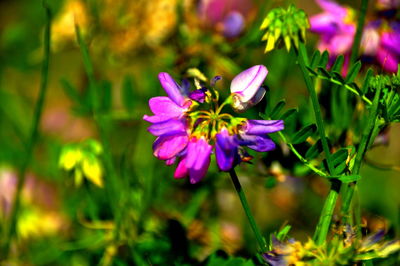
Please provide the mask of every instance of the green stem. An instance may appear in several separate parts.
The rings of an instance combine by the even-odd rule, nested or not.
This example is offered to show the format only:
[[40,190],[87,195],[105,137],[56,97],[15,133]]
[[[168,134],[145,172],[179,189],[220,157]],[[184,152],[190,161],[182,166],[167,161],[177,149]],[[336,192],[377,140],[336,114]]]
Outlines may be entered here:
[[266,252],[267,250],[267,246],[265,241],[258,227],[252,214],[248,203],[242,187],[240,183],[236,173],[234,169],[231,169],[229,173],[235,188],[237,192],[241,202],[243,208],[245,212],[251,227],[256,237],[261,252]]
[[[335,175],[335,169],[331,160],[331,156],[329,147],[326,136],[319,102],[312,80],[308,73],[306,66],[308,59],[306,49],[303,43],[300,43],[299,48],[297,52],[300,69],[301,69],[312,103],[318,130],[329,171],[330,175]],[[324,204],[320,218],[314,235],[314,239],[318,245],[321,245],[325,240],[327,236],[332,218],[333,213],[335,208],[338,196],[340,190],[341,182],[337,180],[333,180],[331,186],[330,191],[326,200]]]
[[29,138],[21,167],[18,174],[18,181],[15,195],[14,196],[9,222],[4,240],[4,245],[0,257],[4,256],[8,256],[12,240],[15,236],[18,223],[18,217],[21,205],[21,198],[22,190],[24,186],[26,178],[26,172],[32,158],[33,150],[38,138],[38,131],[43,109],[45,97],[47,91],[49,67],[50,51],[51,20],[51,11],[45,2],[43,2],[43,8],[45,9],[46,17],[46,22],[44,36],[44,57],[41,72],[41,80],[39,94],[35,107],[33,120]]
[[278,134],[282,140],[296,156],[299,160],[311,170],[320,176],[326,177],[330,175],[328,174],[323,171],[319,169],[313,165],[298,152],[293,145],[294,144],[289,143],[287,139],[284,134],[280,131],[279,130]]
[[[108,140],[109,138],[108,134],[107,121],[99,113],[100,103],[98,82],[95,77],[93,65],[90,56],[88,48],[81,35],[79,26],[75,24],[76,35],[81,51],[85,70],[89,81],[89,91],[91,100],[93,117],[99,132],[99,136],[104,150],[103,156],[105,169],[107,170],[108,175],[106,189],[114,218],[115,218],[119,224],[122,218],[121,213],[118,214],[120,201],[118,197],[120,193],[117,193],[118,190],[117,177],[113,161],[111,155],[111,148]],[[115,229],[114,234],[116,240],[119,236],[119,232]],[[119,229],[119,225],[115,228]]]
[[[382,90],[382,86],[379,85],[376,91],[370,113],[366,128],[364,129],[361,140],[359,145],[354,164],[352,171],[353,174],[358,175],[360,171],[362,161],[367,150],[368,144],[372,141],[371,137],[373,133],[377,119],[378,111],[380,96]],[[346,192],[343,197],[342,212],[342,219],[343,225],[347,223],[349,216],[349,211],[356,184],[356,182],[353,182],[348,185]]]
[[328,166],[329,172],[332,176],[334,172],[334,168],[331,160],[331,156],[329,147],[325,132],[321,111],[319,101],[311,78],[308,73],[306,66],[308,59],[306,49],[303,43],[300,43],[298,52],[297,52],[299,64],[301,71],[302,71],[304,80],[311,99],[314,112],[319,135],[321,140],[322,147],[325,155]]
[[360,11],[360,13],[357,24],[357,28],[352,48],[351,55],[350,66],[355,62],[358,56],[360,47],[365,20],[368,4],[368,0],[362,0]]

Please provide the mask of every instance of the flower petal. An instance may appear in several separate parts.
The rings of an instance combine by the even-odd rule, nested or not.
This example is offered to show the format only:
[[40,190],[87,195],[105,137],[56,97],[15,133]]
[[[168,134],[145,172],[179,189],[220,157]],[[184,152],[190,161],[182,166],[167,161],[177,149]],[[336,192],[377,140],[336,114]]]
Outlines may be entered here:
[[183,178],[189,175],[189,172],[187,167],[186,166],[186,158],[183,158],[179,163],[176,169],[174,174],[174,178],[178,179]]
[[149,126],[148,130],[152,135],[157,136],[164,136],[181,135],[185,135],[186,133],[186,125],[182,120],[176,119],[172,119],[158,123],[155,123]]
[[186,162],[186,166],[189,170],[191,183],[195,183],[199,181],[205,174],[208,168],[210,162],[210,158],[212,147],[204,138],[197,139],[193,137],[189,142],[187,149]]
[[180,106],[179,106],[175,103],[169,98],[165,96],[160,96],[158,97],[154,97],[149,100],[149,105],[151,110],[154,114],[154,116],[148,116],[146,115],[142,118],[146,121],[153,123],[163,122],[172,118],[179,118],[187,109]]
[[256,94],[267,75],[268,71],[266,67],[262,65],[256,65],[244,71],[239,74],[232,80],[230,88],[231,93],[240,94],[242,102],[246,102],[252,99]]
[[158,77],[162,86],[166,92],[169,98],[179,106],[183,106],[185,99],[184,95],[182,95],[181,88],[169,74],[164,72],[160,72],[162,73],[159,73]]
[[240,12],[236,11],[232,11],[228,13],[224,19],[223,24],[223,33],[225,37],[232,38],[238,36],[242,31],[244,27],[244,21],[245,21],[243,16]]
[[247,141],[246,146],[256,151],[261,152],[265,152],[270,151],[275,149],[276,147],[275,143],[267,136],[251,135],[242,134],[241,137],[246,143]]
[[215,146],[216,153],[216,157],[217,163],[221,171],[229,171],[234,165],[235,158],[237,157],[238,151],[238,145],[233,139],[234,137],[229,135],[228,131],[226,129],[222,129],[221,132],[216,135],[216,148]]
[[261,135],[276,132],[284,129],[284,121],[282,120],[247,120],[247,121],[243,127],[243,129],[246,134],[253,135]]
[[[168,160],[172,159],[180,153],[181,151],[185,149],[188,143],[188,136],[184,135],[180,135],[176,136],[168,136],[158,137],[156,140],[153,144],[153,152],[154,156],[161,160]],[[169,165],[174,163],[174,161],[168,161],[170,162],[166,162],[168,166]]]

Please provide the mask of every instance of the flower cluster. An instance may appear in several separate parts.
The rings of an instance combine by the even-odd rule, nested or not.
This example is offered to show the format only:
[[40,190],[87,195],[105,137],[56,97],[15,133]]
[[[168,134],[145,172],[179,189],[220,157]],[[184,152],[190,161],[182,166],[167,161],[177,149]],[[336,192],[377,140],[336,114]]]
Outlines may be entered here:
[[300,47],[299,46],[299,42],[305,42],[306,31],[310,26],[306,13],[302,10],[297,8],[293,5],[290,5],[286,10],[282,8],[276,8],[270,11],[263,21],[260,29],[266,31],[262,38],[263,41],[267,41],[265,52],[266,53],[273,50],[277,44],[284,43],[287,50],[289,51],[292,45],[296,48]]
[[261,86],[268,72],[266,66],[256,65],[242,72],[232,80],[230,88],[231,94],[223,103],[219,105],[219,93],[214,87],[216,82],[220,77],[214,78],[210,89],[200,87],[193,91],[189,90],[190,85],[186,80],[181,85],[177,84],[168,73],[160,73],[158,77],[168,97],[162,96],[151,98],[148,103],[154,115],[150,116],[146,115],[142,119],[152,123],[147,130],[157,138],[153,145],[154,156],[165,161],[168,166],[177,162],[177,167],[174,174],[174,178],[183,178],[189,176],[191,183],[196,183],[204,177],[208,169],[212,155],[214,152],[219,169],[227,172],[241,162],[250,160],[251,158],[244,148],[245,147],[261,152],[269,151],[275,148],[274,143],[266,134],[284,129],[283,120],[250,120],[240,117],[236,117],[228,113],[222,113],[223,108],[230,104],[236,112],[242,112],[261,101],[265,93],[265,89]]
[[59,167],[65,170],[73,172],[75,180],[75,185],[78,186],[82,185],[83,177],[85,177],[94,184],[100,187],[103,187],[103,170],[100,159],[98,157],[102,154],[103,150],[101,145],[96,140],[89,139],[81,143],[75,143],[69,144],[64,146],[61,152],[59,160]]
[[[331,0],[315,0],[324,11],[321,13],[310,17],[311,31],[320,35],[320,40],[317,48],[322,51],[329,50],[332,63],[338,55],[345,55],[345,69],[348,64],[356,31],[356,11],[348,7],[342,6]],[[364,56],[371,59],[382,66],[385,71],[392,72],[396,72],[400,58],[400,24],[398,21],[388,20],[387,15],[380,19],[368,20],[363,32],[361,47]],[[387,8],[392,10],[398,7],[395,3],[391,4],[387,1],[377,1],[377,8]]]
[[322,245],[317,245],[313,240],[309,239],[306,243],[302,243],[294,239],[290,239],[283,241],[272,235],[272,240],[273,250],[263,254],[263,257],[268,264],[273,266],[292,265],[348,265],[353,264],[359,261],[364,261],[385,258],[400,250],[400,240],[385,241],[384,238],[385,235],[383,229],[377,232],[369,235],[357,242],[356,234],[351,226],[345,226],[341,235],[335,235],[331,241]]

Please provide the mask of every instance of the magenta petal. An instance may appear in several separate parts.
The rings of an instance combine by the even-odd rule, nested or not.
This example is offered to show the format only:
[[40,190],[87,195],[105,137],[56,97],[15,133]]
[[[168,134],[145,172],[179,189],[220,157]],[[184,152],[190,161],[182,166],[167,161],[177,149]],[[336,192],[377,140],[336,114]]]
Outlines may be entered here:
[[175,103],[169,98],[164,96],[160,96],[158,97],[154,97],[149,100],[149,105],[151,110],[154,114],[156,116],[150,116],[144,115],[143,119],[149,122],[154,123],[160,122],[173,118],[179,118],[185,112],[187,108],[186,108],[179,106]]
[[384,70],[392,73],[396,73],[398,70],[398,65],[400,61],[400,56],[398,56],[394,55],[391,51],[384,49],[379,49],[377,55],[377,59],[384,69]]
[[185,135],[186,133],[186,127],[185,123],[181,120],[175,119],[172,119],[158,123],[155,123],[149,126],[148,130],[152,135],[157,136],[164,136],[181,135]]
[[242,102],[246,102],[252,99],[259,89],[266,77],[268,73],[268,71],[266,67],[262,65],[256,65],[244,71],[239,74],[232,80],[230,88],[231,93],[240,94]]
[[193,168],[189,169],[189,171],[190,183],[194,184],[198,182],[205,176],[207,171],[209,167],[210,161],[210,157],[209,155],[203,163],[201,168],[199,169],[195,169]]
[[187,167],[186,166],[186,157],[179,162],[179,163],[176,169],[174,174],[174,178],[178,179],[183,178],[184,178],[189,175],[189,172]]
[[[185,134],[180,136],[172,136],[158,137],[154,143],[153,144],[153,152],[154,156],[161,160],[168,160],[173,158],[186,148],[188,142],[188,138]],[[166,163],[168,164],[172,164],[175,162],[171,161]]]
[[318,0],[316,1],[321,8],[330,13],[334,15],[339,19],[343,18],[345,17],[347,13],[347,9],[344,7],[333,1],[329,0]]
[[205,174],[208,168],[210,161],[210,157],[212,149],[212,145],[208,144],[206,140],[202,138],[198,139],[192,138],[194,139],[190,140],[187,149],[186,162],[186,166],[189,170],[191,182],[194,183],[200,180]]
[[175,81],[168,73],[162,72],[163,73],[159,73],[158,77],[162,86],[166,92],[169,98],[179,106],[183,106],[183,105],[185,101],[185,97],[182,95],[181,90],[179,86]]
[[284,121],[282,120],[248,120],[243,127],[243,131],[244,130],[246,134],[253,135],[261,135],[276,132],[284,129]]

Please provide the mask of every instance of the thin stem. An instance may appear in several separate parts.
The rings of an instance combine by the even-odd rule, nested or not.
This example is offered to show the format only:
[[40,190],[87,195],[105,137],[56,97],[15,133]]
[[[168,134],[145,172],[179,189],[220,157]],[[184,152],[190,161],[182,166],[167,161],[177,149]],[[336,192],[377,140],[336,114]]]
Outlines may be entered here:
[[18,181],[15,195],[14,196],[8,227],[6,233],[3,249],[0,256],[7,256],[10,250],[11,242],[15,235],[18,222],[18,216],[21,204],[21,198],[22,190],[24,186],[26,178],[26,172],[32,158],[33,150],[38,138],[38,131],[43,109],[45,97],[47,92],[50,52],[51,19],[51,12],[46,3],[43,1],[43,8],[45,9],[46,17],[46,22],[44,36],[44,57],[41,72],[41,80],[39,94],[35,107],[33,120],[29,138],[21,167],[18,174]]
[[[318,130],[329,171],[330,175],[335,175],[335,169],[331,160],[331,156],[330,151],[325,132],[320,106],[316,92],[312,81],[308,73],[306,66],[308,59],[306,49],[303,43],[300,43],[299,48],[297,52],[299,64],[312,102],[314,112]],[[325,241],[329,229],[332,217],[337,200],[339,191],[340,191],[341,182],[337,180],[333,180],[331,186],[330,191],[326,200],[314,235],[314,239],[319,246]]]
[[365,20],[368,4],[368,0],[362,0],[360,11],[360,13],[357,24],[357,28],[352,48],[351,55],[350,66],[355,62],[358,56],[359,51],[360,47]]
[[286,138],[284,134],[280,131],[279,130],[278,134],[282,140],[296,156],[299,160],[311,170],[320,176],[321,176],[325,177],[330,175],[321,170],[317,168],[313,165],[299,153],[293,145],[294,144],[289,143]]
[[236,173],[234,169],[231,169],[229,173],[235,188],[237,192],[241,202],[243,209],[245,212],[251,227],[256,237],[261,252],[266,252],[267,250],[267,246],[265,241],[258,227],[252,214],[248,203],[242,187],[240,183]]
[[[367,124],[367,126],[364,130],[362,136],[356,156],[353,169],[352,170],[352,174],[358,175],[360,171],[362,161],[367,150],[368,144],[372,141],[371,137],[374,130],[377,118],[380,96],[382,90],[382,86],[378,86],[373,101],[373,103]],[[346,192],[343,197],[342,212],[342,221],[344,224],[347,223],[349,216],[349,211],[351,202],[356,184],[356,182],[353,182],[348,185]]]
[[[109,200],[113,215],[117,221],[117,223],[120,223],[122,218],[121,213],[118,213],[120,201],[117,185],[117,177],[113,161],[111,155],[111,148],[108,140],[109,138],[107,126],[107,122],[102,115],[99,114],[100,103],[99,94],[98,95],[99,90],[98,83],[95,77],[93,65],[90,56],[88,48],[81,35],[79,26],[75,24],[76,36],[81,50],[84,67],[89,80],[89,86],[92,106],[93,118],[99,131],[99,135],[104,151],[103,156],[105,168],[108,174],[108,185],[106,187]],[[119,232],[117,230],[121,227],[117,226],[114,232],[114,239],[117,240],[119,236]]]
[[306,49],[303,43],[300,43],[299,47],[298,56],[299,65],[302,72],[304,80],[312,102],[314,113],[319,135],[321,140],[322,146],[326,159],[328,166],[329,173],[333,175],[334,171],[334,168],[331,160],[331,156],[329,147],[325,132],[321,111],[319,101],[312,81],[309,75],[306,67],[306,63],[308,60]]

